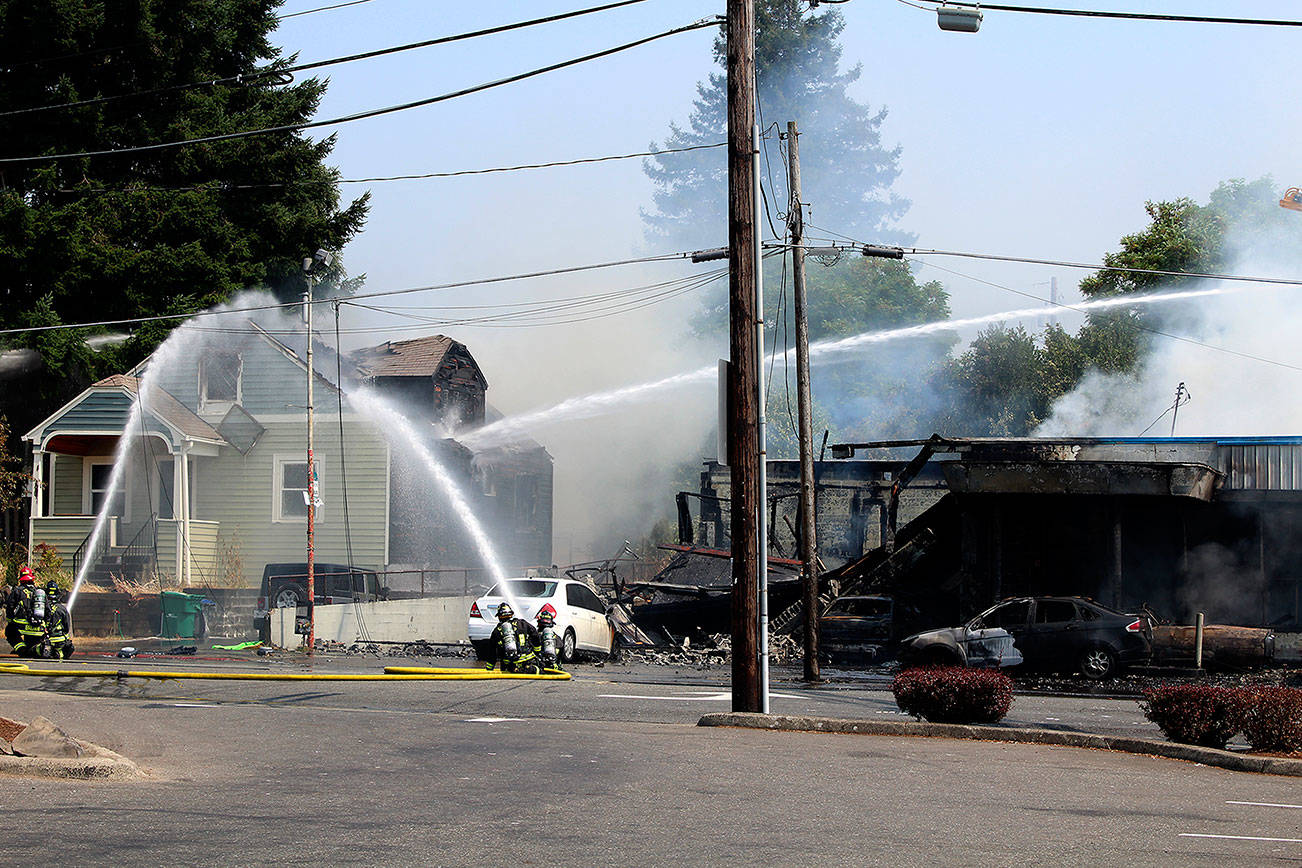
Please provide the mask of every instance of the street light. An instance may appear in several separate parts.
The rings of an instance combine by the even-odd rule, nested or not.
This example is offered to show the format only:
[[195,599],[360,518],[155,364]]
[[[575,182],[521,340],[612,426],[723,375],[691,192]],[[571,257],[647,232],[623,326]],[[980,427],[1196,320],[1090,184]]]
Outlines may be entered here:
[[983,17],[978,5],[970,8],[942,5],[937,8],[938,24],[941,30],[957,32],[970,32],[974,33],[978,31]]

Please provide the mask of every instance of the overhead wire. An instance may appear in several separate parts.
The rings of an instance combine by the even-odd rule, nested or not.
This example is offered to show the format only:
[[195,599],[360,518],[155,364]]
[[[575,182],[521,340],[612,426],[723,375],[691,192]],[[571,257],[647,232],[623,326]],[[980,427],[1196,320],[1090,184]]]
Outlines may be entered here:
[[[467,32],[316,61],[203,80],[59,103],[8,110],[0,113],[1,117],[91,106],[125,99],[146,97],[198,88],[234,84],[258,83],[267,80],[274,81],[297,73],[429,47],[457,42],[606,11],[648,1],[644,0],[618,0],[603,5],[516,22]],[[325,7],[283,17],[292,17],[335,7]]]
[[[1142,331],[1184,343],[1246,359],[1264,363],[1296,371],[1302,371],[1302,366],[1295,365],[1205,342],[1159,329],[1128,319],[1113,320],[1126,328]],[[916,261],[919,265],[924,265],[998,289],[1029,298],[1084,315],[1089,312],[1079,310],[1069,304],[1044,299],[1033,294],[927,262]]]
[[[350,300],[365,299],[423,292],[429,292],[570,274],[636,264],[685,260],[692,256],[692,252],[669,253],[577,266],[571,266],[510,275],[451,282],[447,283],[357,294],[350,296]],[[66,324],[19,327],[0,329],[0,336],[82,328],[102,328],[119,325],[127,325],[217,316],[234,313],[246,313],[300,307],[301,301],[244,306],[239,308],[212,309],[186,313],[152,315],[148,316]]]
[[[112,46],[108,46],[40,58],[35,58],[17,61],[5,61],[0,64],[0,68],[10,70],[22,67],[111,53],[117,51],[142,46],[143,41]],[[274,16],[274,20],[279,21],[360,4],[369,2],[373,0],[350,0],[352,1],[343,3]]]
[[[715,143],[622,154],[480,169],[344,179],[338,179],[333,183],[342,184],[371,183],[460,177],[590,164],[707,149],[726,147],[726,142]],[[71,194],[104,193],[132,194],[157,191],[168,192],[182,192],[209,189],[218,192],[241,190],[282,188],[321,183],[314,180],[302,180],[291,182],[217,185],[213,183],[176,186],[150,186],[67,188],[60,188],[58,192]]]
[[[1260,278],[1229,274],[1185,272],[1078,263],[1063,261],[960,252],[901,248],[907,251],[1011,262],[1052,265],[1097,270],[1112,270],[1135,273],[1191,278],[1250,282],[1285,285],[1302,285],[1302,280],[1275,278]],[[1254,361],[1302,372],[1302,366],[1295,365],[1174,334],[1131,320],[1114,320],[1125,327],[1146,332],[1180,342]],[[1066,303],[1046,299],[1034,294],[925,261],[905,256],[907,260],[915,264],[926,266],[994,288],[1084,315],[1088,313]],[[858,244],[864,243],[822,227],[815,228]]]
[[470,95],[616,54],[662,39],[708,27],[717,27],[717,19],[710,18],[668,30],[606,49],[491,81],[426,98],[326,119],[252,129],[172,141],[100,150],[0,158],[0,164],[26,163],[150,152],[192,145],[217,143],[276,133],[295,132],[329,126],[336,126],[422,107]]
[[282,21],[302,16],[354,6],[372,2],[372,0],[348,0],[348,2],[343,2],[335,4],[276,16],[276,19]]
[[[933,11],[940,5],[963,8],[1074,17],[1171,22],[1302,27],[1302,21],[1297,20],[1172,14],[1160,13],[1123,12],[998,4],[957,0],[929,0],[933,5],[925,8],[907,0],[899,0],[908,5]],[[831,0],[820,0],[820,2],[831,2]]]

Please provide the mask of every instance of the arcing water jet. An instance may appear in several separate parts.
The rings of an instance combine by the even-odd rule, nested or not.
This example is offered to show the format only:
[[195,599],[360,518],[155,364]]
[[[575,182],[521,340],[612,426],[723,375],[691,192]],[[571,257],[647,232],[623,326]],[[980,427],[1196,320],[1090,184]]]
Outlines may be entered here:
[[[504,445],[545,424],[589,418],[644,400],[660,392],[680,386],[714,382],[717,367],[712,365],[692,371],[633,386],[571,398],[549,407],[504,418],[458,437],[459,442],[476,451]],[[825,358],[856,351],[867,346],[897,340],[923,336],[965,327],[1063,313],[1062,305],[1046,305],[1040,307],[1017,309],[973,317],[938,321],[891,329],[873,331],[847,337],[814,342],[810,346],[811,358]],[[1115,297],[1071,305],[1070,310],[1087,311],[1139,306],[1247,291],[1248,287],[1219,287],[1213,288]]]
[[396,435],[417,456],[448,498],[456,515],[468,531],[489,573],[512,603],[513,608],[519,608],[505,581],[505,573],[498,560],[490,539],[457,482],[437,459],[408,419],[380,396],[365,388],[345,393],[349,403],[360,412],[375,422],[380,430],[387,435]]

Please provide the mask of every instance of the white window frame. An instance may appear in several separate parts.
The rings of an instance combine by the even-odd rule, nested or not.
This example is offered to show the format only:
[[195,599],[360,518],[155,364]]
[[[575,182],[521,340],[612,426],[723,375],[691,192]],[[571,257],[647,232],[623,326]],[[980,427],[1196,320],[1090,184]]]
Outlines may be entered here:
[[[242,353],[213,351],[206,354],[200,359],[197,372],[198,378],[198,400],[200,413],[210,414],[223,413],[229,410],[234,406],[242,403],[242,385],[243,363]],[[236,387],[234,400],[220,399],[209,399],[207,395],[207,381],[205,369],[209,361],[219,356],[234,356],[237,362]]]
[[[113,456],[83,456],[82,461],[82,515],[97,515],[93,507],[93,498],[92,485],[93,476],[92,467],[109,465],[111,479],[112,467],[115,462]],[[124,478],[120,493],[123,508],[121,518],[125,521],[130,521],[130,493],[127,489],[130,481]]]
[[[272,519],[274,523],[306,524],[306,514],[300,516],[284,515],[282,511],[283,494],[286,489],[283,488],[283,467],[288,464],[307,464],[306,454],[299,453],[283,454],[274,455],[273,465],[272,494]],[[323,491],[325,484],[321,468],[325,462],[324,455],[316,454],[313,461],[319,486]],[[318,506],[315,516],[315,524],[322,524],[324,519],[324,509]],[[323,500],[322,491],[317,491],[317,500]],[[289,489],[297,492],[301,489]]]

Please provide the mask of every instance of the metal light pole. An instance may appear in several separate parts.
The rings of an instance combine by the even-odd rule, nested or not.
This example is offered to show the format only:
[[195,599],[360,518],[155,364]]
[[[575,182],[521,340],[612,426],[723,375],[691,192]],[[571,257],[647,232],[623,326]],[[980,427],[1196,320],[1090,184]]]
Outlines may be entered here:
[[306,283],[304,299],[304,310],[306,329],[307,404],[306,408],[307,418],[307,586],[308,630],[306,636],[307,652],[308,656],[314,655],[315,633],[315,579],[314,575],[315,561],[314,533],[317,496],[314,462],[314,363],[312,317],[313,294],[316,269],[327,267],[331,259],[331,254],[323,249],[318,249],[313,257],[306,257],[302,262]]

